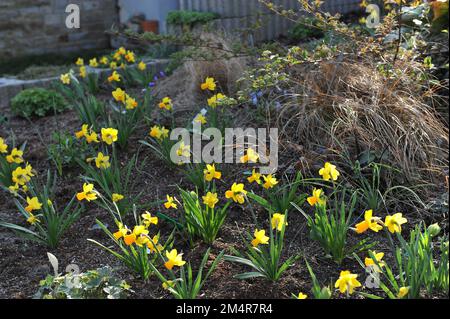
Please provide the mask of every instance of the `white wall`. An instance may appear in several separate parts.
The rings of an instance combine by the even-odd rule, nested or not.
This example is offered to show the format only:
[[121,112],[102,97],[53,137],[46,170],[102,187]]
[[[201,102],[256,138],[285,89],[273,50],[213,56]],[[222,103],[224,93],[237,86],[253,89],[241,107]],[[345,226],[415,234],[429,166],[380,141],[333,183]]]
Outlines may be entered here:
[[179,0],[119,0],[118,3],[120,10],[119,12],[120,22],[126,22],[131,17],[136,14],[140,13],[144,13],[147,20],[159,20],[159,29],[161,33],[165,33],[167,29],[166,26],[165,20],[167,13],[174,10],[178,10],[179,6]]

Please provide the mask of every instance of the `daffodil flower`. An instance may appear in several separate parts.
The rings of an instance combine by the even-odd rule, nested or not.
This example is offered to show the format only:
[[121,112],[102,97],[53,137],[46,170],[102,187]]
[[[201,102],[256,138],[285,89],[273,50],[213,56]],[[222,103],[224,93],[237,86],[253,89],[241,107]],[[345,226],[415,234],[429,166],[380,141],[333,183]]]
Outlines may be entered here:
[[120,102],[125,103],[126,93],[120,88],[118,88],[112,92],[112,95],[114,99],[118,102]]
[[164,97],[160,103],[158,105],[160,109],[165,109],[169,111],[172,110],[172,100],[168,97]]
[[143,222],[146,227],[148,227],[152,224],[157,225],[158,223],[158,218],[157,216],[153,216],[148,212],[146,212],[140,216],[143,218]]
[[342,293],[349,292],[347,293],[351,295],[354,291],[355,288],[360,287],[361,287],[361,283],[356,279],[358,275],[354,274],[353,274],[349,271],[341,271],[339,279],[337,280],[335,284],[335,288],[339,288],[339,291]]
[[29,182],[31,178],[34,175],[31,175],[31,169],[29,172],[26,167],[25,169],[18,166],[12,173],[12,181],[17,184],[21,186],[22,186]]
[[85,66],[81,66],[79,69],[79,73],[80,77],[85,78],[87,75],[87,71]]
[[105,169],[109,168],[111,164],[110,163],[109,161],[110,157],[108,156],[106,156],[101,152],[100,151],[95,159],[96,167],[101,169]]
[[92,184],[84,183],[83,186],[83,191],[77,194],[76,196],[79,201],[86,200],[89,202],[97,199],[97,194],[95,190],[94,189],[94,185]]
[[285,216],[284,214],[276,213],[272,215],[271,223],[272,229],[277,229],[278,231],[282,231],[283,225],[287,226],[288,225],[286,221],[285,223]]
[[211,77],[207,77],[205,80],[205,82],[200,85],[202,86],[200,86],[202,90],[208,90],[213,91],[217,88],[216,87],[215,79]]
[[76,60],[75,64],[78,66],[83,66],[84,64],[84,60],[80,57]]
[[203,201],[204,204],[211,208],[214,208],[218,201],[218,197],[217,193],[213,193],[209,192],[204,196],[202,197]]
[[247,178],[248,182],[251,183],[256,182],[257,184],[261,184],[261,173],[257,173],[255,169],[252,170],[252,175]]
[[122,194],[114,193],[112,195],[112,201],[114,202],[118,202],[124,199],[124,196]]
[[308,296],[305,294],[301,292],[300,292],[297,297],[297,299],[304,300],[302,299],[307,299]]
[[324,167],[319,170],[319,175],[321,175],[323,179],[323,180],[328,181],[331,179],[331,180],[336,181],[340,175],[340,173],[336,168],[336,166],[328,162],[327,161],[324,165]]
[[383,226],[379,225],[378,223],[380,219],[377,217],[373,217],[373,211],[371,210],[366,210],[364,216],[364,221],[360,222],[361,223],[356,224],[356,232],[359,234],[363,233],[369,229],[370,229],[375,232],[377,232],[382,229],[383,229]]
[[5,142],[4,139],[0,137],[0,153],[7,153],[8,146]]
[[40,221],[35,215],[30,212],[28,218],[27,217],[27,222],[31,224],[32,225],[34,225],[36,223],[40,222]]
[[109,145],[110,145],[118,139],[118,130],[113,128],[102,128],[101,131],[101,135],[102,141],[103,141]]
[[169,253],[169,251],[166,251],[167,262],[164,264],[167,269],[171,270],[174,266],[178,266],[179,267],[183,266],[186,262],[182,260],[182,254],[178,254],[177,250],[176,249],[172,249]]
[[274,187],[274,186],[278,184],[278,182],[276,178],[271,174],[270,174],[266,176],[263,176],[264,182],[263,186],[265,189],[269,189]]
[[177,204],[173,201],[175,200],[174,197],[167,195],[166,197],[167,201],[164,204],[165,208],[168,209],[172,208],[177,209]]
[[268,244],[269,240],[269,237],[265,235],[265,230],[260,230],[256,229],[254,233],[254,238],[251,242],[252,246],[255,247],[256,247],[260,244]]
[[215,95],[214,95],[210,98],[207,100],[208,106],[209,106],[214,109],[215,108],[217,107],[222,100],[226,98],[225,94],[219,93]]
[[247,193],[247,192],[244,188],[244,184],[240,184],[234,183],[233,184],[230,190],[226,191],[225,196],[227,199],[231,199],[235,202],[240,203],[238,204],[243,204],[245,200],[245,196]]
[[365,266],[368,267],[373,267],[377,272],[381,272],[381,268],[380,270],[377,264],[378,263],[380,267],[384,267],[385,263],[382,260],[383,256],[384,258],[384,253],[382,252],[376,253],[378,252],[373,251],[373,254],[376,260],[376,262],[370,257],[366,257],[365,260]]
[[126,98],[125,103],[126,109],[131,110],[137,107],[138,105],[137,101],[133,98],[128,95],[126,95]]
[[142,60],[138,65],[138,69],[142,71],[144,71],[147,67],[147,66]]
[[6,156],[6,159],[8,163],[15,163],[19,164],[24,162],[23,155],[23,151],[16,148],[13,148],[10,154]]
[[312,206],[315,206],[316,204],[320,205],[324,205],[326,201],[325,200],[323,197],[323,190],[314,188],[313,191],[312,196],[308,197],[307,199],[308,203]]
[[397,293],[397,298],[403,298],[409,293],[409,289],[411,288],[407,287],[401,287],[399,290],[398,295]]
[[[116,71],[112,71],[114,72],[109,76],[107,80],[109,83],[114,82],[120,82],[121,80],[120,74]],[[118,88],[116,91],[113,92],[113,97],[117,100],[118,100],[114,94],[118,89],[119,91],[118,92],[120,95],[120,91],[122,91],[122,90]],[[118,96],[117,93],[116,93],[117,97]]]
[[217,171],[215,167],[215,164],[209,165],[211,164],[207,164],[205,171],[204,169],[204,174],[205,180],[209,182],[213,180],[213,179],[217,179],[220,180],[222,175],[221,172]]
[[401,233],[401,225],[405,223],[407,223],[407,219],[403,217],[402,218],[402,213],[397,213],[391,216],[386,216],[384,224],[388,229],[391,233]]
[[42,203],[40,203],[38,198],[36,197],[30,198],[27,196],[26,200],[28,205],[25,208],[25,210],[29,213],[30,213],[34,210],[40,210],[42,207]]
[[259,156],[252,148],[248,148],[248,149],[245,155],[240,158],[240,162],[243,163],[255,163],[258,161],[259,157]]
[[96,58],[93,58],[89,60],[89,66],[94,67],[92,68],[98,67],[98,63]]
[[70,73],[65,73],[67,74],[62,74],[61,73],[60,80],[63,84],[68,85],[71,83],[71,78]]

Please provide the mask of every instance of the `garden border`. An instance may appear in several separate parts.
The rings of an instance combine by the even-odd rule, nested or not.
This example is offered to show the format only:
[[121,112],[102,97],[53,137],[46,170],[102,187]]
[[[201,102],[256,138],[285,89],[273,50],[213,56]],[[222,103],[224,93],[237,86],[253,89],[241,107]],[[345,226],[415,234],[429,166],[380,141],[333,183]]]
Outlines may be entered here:
[[[9,108],[10,104],[10,100],[17,94],[21,91],[25,89],[37,87],[41,87],[45,88],[49,87],[52,82],[59,79],[59,75],[55,77],[43,78],[39,79],[29,80],[21,80],[13,78],[0,78],[0,112],[5,112],[5,110]],[[149,68],[153,68],[156,72],[161,71],[167,66],[169,60],[165,59],[154,59],[156,60],[144,61]],[[112,69],[108,68],[92,68],[87,66],[88,72],[95,72],[100,75],[111,72]],[[126,67],[136,68],[138,64],[134,64]]]

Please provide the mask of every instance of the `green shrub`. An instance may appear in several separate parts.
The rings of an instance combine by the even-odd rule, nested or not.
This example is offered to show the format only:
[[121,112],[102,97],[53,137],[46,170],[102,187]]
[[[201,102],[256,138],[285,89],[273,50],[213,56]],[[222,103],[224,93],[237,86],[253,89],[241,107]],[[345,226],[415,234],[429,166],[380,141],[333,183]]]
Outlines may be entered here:
[[302,18],[293,28],[289,30],[288,35],[289,39],[296,42],[303,41],[314,38],[322,38],[324,35],[323,28],[319,27],[317,20],[310,18]]
[[14,114],[25,117],[36,116],[44,116],[51,112],[62,112],[67,106],[63,96],[54,91],[41,88],[33,88],[31,89],[25,89],[15,96],[11,101],[11,107]]
[[191,26],[198,24],[205,24],[219,17],[218,13],[204,12],[186,11],[180,10],[182,11],[173,11],[168,13],[167,18],[167,23],[172,25]]

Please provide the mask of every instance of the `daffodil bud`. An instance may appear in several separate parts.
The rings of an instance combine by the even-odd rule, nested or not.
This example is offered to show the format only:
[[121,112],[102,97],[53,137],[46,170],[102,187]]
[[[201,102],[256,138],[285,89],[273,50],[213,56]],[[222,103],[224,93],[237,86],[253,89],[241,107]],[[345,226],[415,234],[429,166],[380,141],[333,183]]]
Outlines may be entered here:
[[428,227],[428,231],[431,237],[435,237],[436,236],[440,233],[441,229],[441,227],[437,224],[439,223],[434,223],[436,224],[433,224]]
[[332,295],[331,291],[329,287],[323,287],[320,294],[321,295],[321,299],[330,299]]

